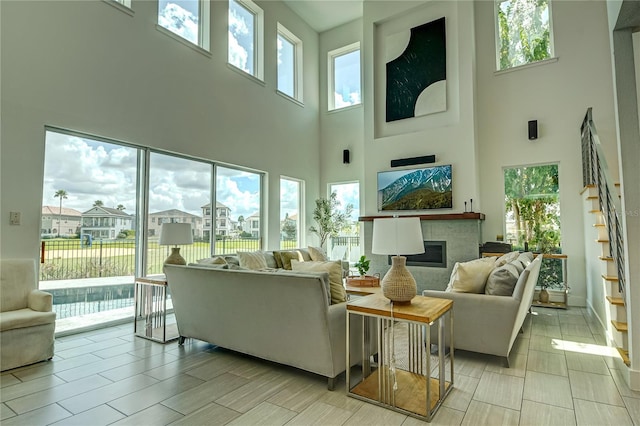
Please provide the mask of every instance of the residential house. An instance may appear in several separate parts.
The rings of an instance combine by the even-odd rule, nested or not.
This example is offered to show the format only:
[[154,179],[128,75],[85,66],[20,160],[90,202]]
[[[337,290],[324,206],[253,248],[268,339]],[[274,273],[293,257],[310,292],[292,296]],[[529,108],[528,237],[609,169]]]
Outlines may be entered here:
[[243,230],[251,234],[252,238],[260,238],[260,216],[258,212],[257,212],[245,218],[245,224]]
[[121,232],[133,229],[133,216],[126,213],[122,210],[100,206],[95,206],[90,209],[82,213],[82,226],[81,231],[82,235],[91,235],[92,239],[117,239]]
[[[503,71],[498,68],[498,10],[494,1],[258,1],[256,18],[260,24],[256,52],[247,63],[229,63],[228,31],[228,1],[206,1],[197,40],[191,41],[158,25],[157,1],[105,1],[87,2],[26,1],[0,3],[2,111],[1,189],[3,218],[16,209],[22,212],[22,226],[0,223],[0,252],[7,258],[34,258],[38,241],[45,149],[44,128],[92,135],[138,148],[177,154],[259,172],[264,182],[261,215],[254,220],[265,250],[279,248],[278,176],[289,176],[305,182],[304,211],[313,212],[314,200],[325,195],[329,183],[360,181],[362,215],[377,215],[377,172],[391,170],[390,160],[434,154],[436,163],[453,165],[453,207],[439,213],[462,213],[468,200],[484,218],[477,226],[487,242],[505,234],[503,172],[505,167],[554,163],[560,166],[562,252],[568,256],[569,305],[588,308],[610,339],[609,310],[601,285],[600,260],[584,253],[594,239],[592,223],[584,208],[582,194],[581,125],[587,109],[591,108],[612,179],[620,183],[626,281],[631,284],[624,295],[628,311],[630,366],[623,375],[633,388],[640,391],[640,261],[640,197],[638,83],[640,72],[640,2],[633,0],[552,0],[552,58]],[[446,32],[446,77],[444,102],[438,112],[392,121],[386,121],[386,65],[402,48],[400,33],[444,17]],[[281,28],[294,35],[300,53],[295,69],[300,73],[291,96],[280,91],[276,39]],[[332,74],[335,58],[346,52],[355,53],[362,95],[347,93],[348,105]],[[537,139],[528,138],[528,121],[538,121]],[[305,3],[326,7],[324,13],[305,11]],[[420,282],[421,287],[444,288],[447,282]],[[223,187],[242,201],[242,188]],[[301,235],[302,244],[316,242],[314,234]],[[308,229],[311,213],[302,218],[301,229]],[[345,148],[351,152],[349,163],[342,162]],[[358,14],[346,14],[352,4]]]
[[72,237],[77,236],[81,225],[81,212],[71,208],[62,207],[62,209],[58,206],[42,206],[41,231],[41,237],[55,237],[59,236],[64,237]]
[[194,238],[202,238],[203,234],[202,218],[193,214],[176,209],[171,209],[149,214],[148,223],[148,237],[159,237],[162,224],[165,223],[190,223]]
[[[231,209],[227,206],[219,202],[216,202],[215,223],[215,229],[216,235],[229,236],[235,234],[236,228],[236,222],[231,220]],[[211,231],[212,219],[211,203],[208,203],[202,207],[204,221],[203,232],[204,238],[208,240]]]

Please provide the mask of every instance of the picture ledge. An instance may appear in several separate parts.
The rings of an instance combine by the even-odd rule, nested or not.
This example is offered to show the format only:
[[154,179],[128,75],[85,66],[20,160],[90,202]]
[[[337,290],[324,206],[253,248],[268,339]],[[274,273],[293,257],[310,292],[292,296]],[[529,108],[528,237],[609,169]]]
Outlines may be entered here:
[[[468,212],[466,213],[458,213],[436,214],[420,214],[398,215],[398,217],[418,217],[422,220],[485,220],[485,214],[476,212]],[[376,216],[361,216],[357,219],[362,222],[367,221],[372,221],[378,218],[387,218],[394,217],[391,215],[380,215]]]

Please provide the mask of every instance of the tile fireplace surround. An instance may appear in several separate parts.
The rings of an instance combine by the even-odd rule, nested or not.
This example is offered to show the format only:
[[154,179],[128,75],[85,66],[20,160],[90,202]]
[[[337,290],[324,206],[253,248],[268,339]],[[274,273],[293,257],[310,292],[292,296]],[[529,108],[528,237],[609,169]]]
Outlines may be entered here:
[[[407,266],[416,280],[419,294],[425,289],[444,290],[449,280],[453,266],[457,262],[462,262],[478,258],[479,246],[482,242],[481,225],[485,214],[477,213],[414,215],[420,217],[423,236],[423,240],[446,241],[447,261],[446,268],[417,266]],[[390,267],[387,256],[371,254],[371,246],[373,227],[373,219],[390,216],[365,216],[359,218],[363,225],[365,255],[370,259],[370,272],[384,275]]]

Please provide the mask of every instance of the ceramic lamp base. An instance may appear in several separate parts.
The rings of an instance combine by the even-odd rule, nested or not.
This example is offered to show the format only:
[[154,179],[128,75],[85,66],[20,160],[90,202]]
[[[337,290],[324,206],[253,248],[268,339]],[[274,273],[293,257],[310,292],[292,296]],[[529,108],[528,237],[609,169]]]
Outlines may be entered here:
[[178,247],[173,247],[171,253],[164,262],[164,264],[181,265],[186,265],[187,263],[185,259],[180,255],[180,248]]
[[414,278],[406,267],[406,257],[400,256],[392,256],[392,266],[381,281],[382,292],[385,297],[398,304],[410,304],[412,299],[416,296],[417,292],[416,282]]

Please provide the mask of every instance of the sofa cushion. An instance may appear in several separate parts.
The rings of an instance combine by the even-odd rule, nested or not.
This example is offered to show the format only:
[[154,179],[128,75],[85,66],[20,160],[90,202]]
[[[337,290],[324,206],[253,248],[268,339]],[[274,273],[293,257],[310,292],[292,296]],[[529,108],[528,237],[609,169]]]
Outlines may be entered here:
[[325,261],[329,260],[326,254],[322,248],[320,247],[308,246],[308,251],[310,255],[312,261]]
[[268,269],[269,268],[277,269],[278,267],[275,257],[272,251],[267,251],[263,252]]
[[225,261],[229,264],[238,266],[240,265],[239,260],[240,259],[236,256],[224,256]]
[[340,303],[346,301],[346,291],[342,282],[342,266],[340,261],[315,261],[301,262],[294,259],[291,262],[292,270],[295,271],[318,272],[325,272],[329,273],[329,277],[331,300],[332,304]]
[[517,268],[516,264],[520,265],[520,262],[514,261],[493,269],[487,280],[485,290],[485,294],[492,295],[511,296],[515,287],[517,281],[522,271]]
[[296,260],[300,262],[304,262],[301,252],[297,250],[290,251],[280,251],[280,255],[282,263],[282,269],[292,270],[292,260]]
[[494,267],[497,268],[507,264],[518,258],[518,256],[521,254],[517,251],[512,251],[514,252],[510,252],[506,253],[498,258],[495,263]]
[[264,255],[262,251],[254,251],[252,252],[239,252],[237,253],[239,260],[239,267],[255,270],[259,270],[267,268],[267,263]]
[[223,265],[227,264],[227,262],[224,257],[220,256],[214,256],[216,257],[211,257],[198,260],[197,261],[198,264],[212,264]]
[[454,266],[447,291],[469,293],[484,293],[485,285],[488,277],[493,269],[497,257],[485,257],[466,262],[457,262]]

